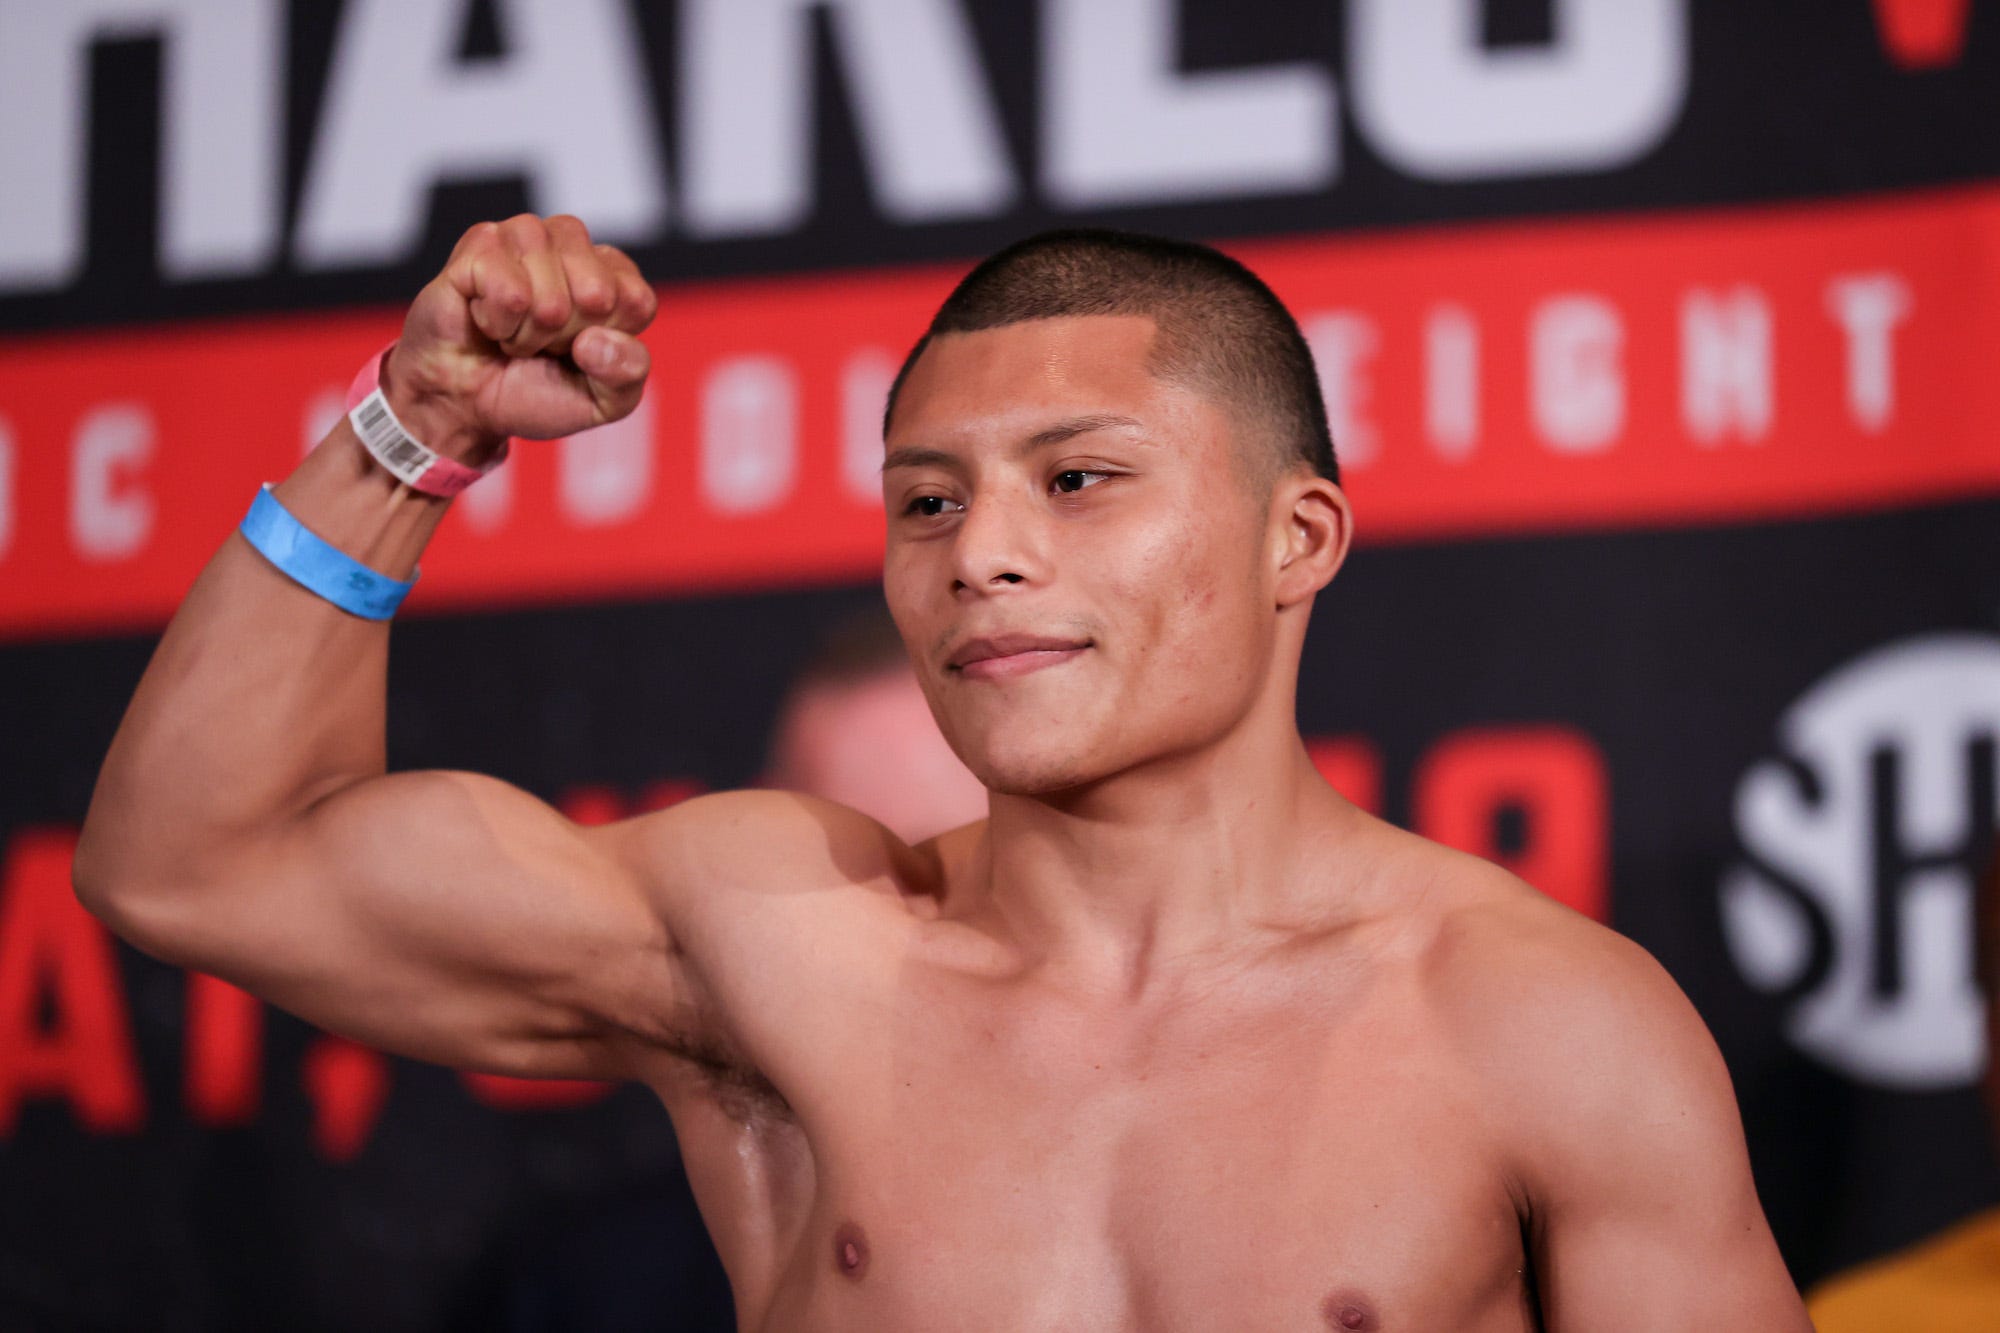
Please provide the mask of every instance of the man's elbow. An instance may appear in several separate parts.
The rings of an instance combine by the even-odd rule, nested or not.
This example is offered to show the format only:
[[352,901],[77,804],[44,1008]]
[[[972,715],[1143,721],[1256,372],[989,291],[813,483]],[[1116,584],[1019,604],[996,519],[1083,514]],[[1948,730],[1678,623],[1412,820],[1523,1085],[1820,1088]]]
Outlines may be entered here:
[[72,859],[71,871],[72,887],[80,903],[95,916],[103,917],[118,875],[116,861],[94,809],[86,817]]
[[148,954],[173,962],[176,954],[173,922],[186,914],[175,909],[187,899],[186,875],[171,874],[167,858],[146,856],[131,832],[93,813],[86,817],[72,860],[71,881],[78,902],[113,933]]
[[143,895],[136,861],[114,831],[94,811],[85,820],[72,860],[72,887],[80,904],[117,934],[127,936],[134,902]]

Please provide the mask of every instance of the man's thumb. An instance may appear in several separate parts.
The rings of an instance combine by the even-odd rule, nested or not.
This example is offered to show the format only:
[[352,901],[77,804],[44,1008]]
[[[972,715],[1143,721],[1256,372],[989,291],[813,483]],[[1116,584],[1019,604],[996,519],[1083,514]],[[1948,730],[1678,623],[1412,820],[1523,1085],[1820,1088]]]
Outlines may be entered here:
[[578,368],[590,379],[605,387],[622,388],[644,379],[649,367],[649,356],[645,347],[632,335],[599,326],[581,331],[572,346],[571,356]]

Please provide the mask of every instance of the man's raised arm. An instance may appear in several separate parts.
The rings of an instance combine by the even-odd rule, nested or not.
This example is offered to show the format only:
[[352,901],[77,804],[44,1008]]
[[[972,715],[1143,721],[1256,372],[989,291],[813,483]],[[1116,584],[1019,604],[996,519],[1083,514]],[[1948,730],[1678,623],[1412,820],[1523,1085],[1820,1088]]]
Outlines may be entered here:
[[[135,695],[100,775],[75,865],[81,901],[143,950],[224,977],[331,1029],[414,1056],[503,1072],[575,1076],[625,1073],[630,1038],[644,1040],[688,999],[637,843],[653,836],[632,825],[584,831],[522,791],[471,774],[385,772],[386,623],[352,614],[302,586],[235,533],[211,560],[170,625]],[[653,317],[656,299],[629,258],[591,240],[577,219],[523,216],[473,228],[415,302],[381,376],[385,399],[410,433],[446,459],[477,468],[515,435],[551,438],[626,416],[639,402],[649,362],[637,335]],[[345,418],[270,498],[331,547],[390,579],[407,580],[448,502],[405,485],[373,460]]]

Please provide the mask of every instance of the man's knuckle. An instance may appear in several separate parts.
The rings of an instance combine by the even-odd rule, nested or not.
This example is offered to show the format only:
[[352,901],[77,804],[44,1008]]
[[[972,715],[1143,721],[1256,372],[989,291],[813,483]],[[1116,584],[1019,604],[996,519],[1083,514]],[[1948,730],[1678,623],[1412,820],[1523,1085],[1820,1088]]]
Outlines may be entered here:
[[474,254],[491,248],[500,243],[501,233],[498,223],[488,220],[473,225],[464,232],[454,249],[454,256]]
[[525,249],[537,249],[546,247],[548,240],[547,228],[541,218],[531,213],[521,213],[508,218],[500,226],[505,237],[517,247]]
[[618,284],[618,291],[620,303],[636,312],[644,312],[648,304],[655,299],[651,287],[636,276],[627,274],[620,277]]

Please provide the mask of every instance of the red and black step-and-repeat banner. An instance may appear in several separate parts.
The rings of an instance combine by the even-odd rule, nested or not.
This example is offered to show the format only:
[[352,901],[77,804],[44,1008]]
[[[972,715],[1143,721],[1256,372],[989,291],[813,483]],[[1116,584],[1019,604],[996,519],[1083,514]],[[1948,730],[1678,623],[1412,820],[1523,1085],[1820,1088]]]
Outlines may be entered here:
[[115,945],[70,897],[68,859],[99,761],[160,624],[259,482],[282,474],[333,419],[345,381],[469,221],[522,208],[577,211],[662,283],[652,391],[629,423],[526,451],[457,504],[397,631],[390,724],[395,764],[485,769],[596,819],[755,779],[778,700],[818,633],[877,596],[879,407],[889,377],[940,295],[978,254],[1047,224],[1110,223],[1217,239],[1265,274],[1301,317],[1320,364],[1364,544],[1315,616],[1299,710],[1323,767],[1353,798],[1431,836],[1490,855],[1651,948],[1693,996],[1732,1065],[1767,1210],[1802,1283],[2000,1199],[1977,1083],[1985,1044],[1971,964],[1970,887],[2000,815],[2000,466],[2000,17],[1963,0],[1848,0],[1808,7],[1701,0],[820,0],[54,0],[0,5],[0,1092],[0,1327],[726,1327],[725,1296],[691,1209],[664,1114],[642,1090],[476,1078],[380,1056]]

